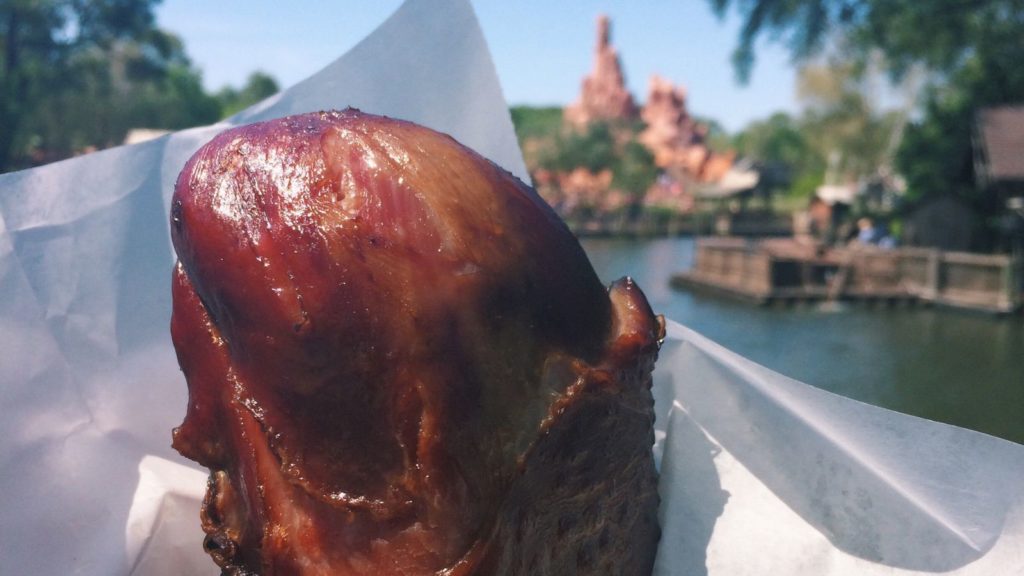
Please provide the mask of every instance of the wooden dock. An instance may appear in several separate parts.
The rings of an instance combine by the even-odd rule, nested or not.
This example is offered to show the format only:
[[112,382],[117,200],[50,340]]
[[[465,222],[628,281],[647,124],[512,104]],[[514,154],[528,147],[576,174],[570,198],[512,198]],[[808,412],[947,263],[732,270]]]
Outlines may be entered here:
[[695,263],[692,270],[672,276],[673,287],[705,289],[762,304],[774,302],[863,301],[899,304],[918,302],[995,313],[1011,313],[1021,308],[1024,271],[1021,259],[1008,256],[950,252],[918,248],[882,249],[870,246],[833,249],[823,249],[786,239],[750,240],[739,238],[702,238],[697,241]]
[[757,213],[723,214],[701,213],[679,214],[659,212],[648,212],[634,218],[623,215],[597,215],[589,218],[569,217],[563,219],[577,237],[612,237],[645,238],[666,236],[728,234],[738,237],[777,237],[790,236],[793,232],[792,219],[787,215]]

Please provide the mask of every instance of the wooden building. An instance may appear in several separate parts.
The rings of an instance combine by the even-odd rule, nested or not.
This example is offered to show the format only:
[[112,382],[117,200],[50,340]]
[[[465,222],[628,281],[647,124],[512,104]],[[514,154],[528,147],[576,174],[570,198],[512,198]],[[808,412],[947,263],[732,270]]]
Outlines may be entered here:
[[1024,105],[983,109],[977,116],[974,133],[974,167],[977,184],[985,192],[994,196],[993,201],[1003,209],[998,224],[1001,250],[1020,254],[1024,252]]

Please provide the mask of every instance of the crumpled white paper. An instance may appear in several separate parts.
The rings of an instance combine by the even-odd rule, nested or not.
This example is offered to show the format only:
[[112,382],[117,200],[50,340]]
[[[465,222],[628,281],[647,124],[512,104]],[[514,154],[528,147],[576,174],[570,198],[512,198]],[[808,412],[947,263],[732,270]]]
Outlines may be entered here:
[[[412,120],[449,133],[522,178],[527,176],[491,60],[468,0],[409,0],[378,30],[322,72],[226,122],[0,177],[0,496],[0,574],[167,575],[218,573],[201,549],[198,509],[207,475],[169,448],[170,431],[183,418],[187,392],[169,339],[171,251],[167,215],[173,181],[187,158],[214,134],[230,126],[299,112],[348,106]],[[838,397],[769,372],[672,323],[656,376],[663,535],[656,574],[907,574],[920,572],[989,575],[1024,574],[1024,447],[973,432],[897,414]]]
[[892,412],[832,394],[785,377],[741,357],[671,321],[655,376],[657,453],[661,453],[661,519],[664,530],[655,574],[765,575],[867,575],[933,573],[973,575],[1024,575],[1024,446],[976,432]]

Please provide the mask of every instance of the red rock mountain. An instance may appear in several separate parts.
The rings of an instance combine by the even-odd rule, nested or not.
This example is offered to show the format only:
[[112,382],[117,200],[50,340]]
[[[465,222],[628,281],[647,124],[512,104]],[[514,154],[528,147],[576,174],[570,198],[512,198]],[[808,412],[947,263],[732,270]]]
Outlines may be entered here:
[[607,16],[601,14],[598,18],[597,46],[595,50],[594,67],[590,74],[583,79],[581,92],[578,100],[567,107],[564,112],[564,118],[570,125],[579,128],[598,120],[635,119],[638,115],[638,110],[631,94],[626,88],[624,76],[617,51],[610,43],[610,22]]

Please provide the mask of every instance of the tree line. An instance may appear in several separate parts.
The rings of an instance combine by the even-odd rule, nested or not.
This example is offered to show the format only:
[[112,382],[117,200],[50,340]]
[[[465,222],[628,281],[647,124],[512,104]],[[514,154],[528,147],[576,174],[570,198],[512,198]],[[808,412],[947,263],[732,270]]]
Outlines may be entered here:
[[[738,82],[743,83],[755,72],[756,48],[760,39],[786,44],[799,71],[798,92],[803,110],[797,114],[780,113],[750,124],[732,136],[713,129],[712,147],[733,149],[760,169],[762,189],[808,199],[821,184],[855,184],[861,187],[886,187],[898,193],[897,217],[934,198],[949,197],[969,208],[980,224],[978,249],[989,246],[1006,231],[1007,199],[980,184],[976,173],[977,117],[984,108],[1024,104],[1024,0],[927,0],[913,3],[887,0],[707,0],[720,17],[736,11],[742,20],[733,60]],[[614,168],[620,161],[622,139],[611,138],[601,129],[559,138],[560,109],[512,110],[529,166],[562,169],[571,165]],[[640,157],[629,188],[639,190],[655,176],[649,165]]]
[[[753,73],[758,40],[785,42],[801,72],[800,91],[805,107],[801,116],[779,114],[750,125],[728,141],[720,133],[715,140],[758,162],[766,185],[803,196],[829,176],[847,181],[899,173],[904,178],[908,203],[942,195],[956,196],[984,218],[993,218],[1001,207],[976,184],[972,134],[979,109],[1024,102],[1024,0],[931,0],[913,3],[879,0],[707,0],[721,16],[736,10],[743,21],[733,61],[740,82]],[[131,127],[177,129],[214,122],[278,90],[273,78],[256,72],[244,87],[207,93],[179,38],[155,25],[154,0],[0,0],[0,171],[9,171],[60,159],[82,151],[119,144]],[[654,175],[649,159],[637,152],[622,160],[623,145],[601,129],[560,142],[560,150],[523,149],[527,157],[540,156],[552,164],[616,165],[620,185],[638,192]],[[884,107],[872,99],[872,85],[891,82],[893,86],[910,86],[914,102],[902,110]],[[560,116],[560,110],[514,113],[519,131],[547,132]]]
[[[859,0],[707,0],[720,17],[735,9],[743,21],[733,60],[738,79],[744,82],[752,72],[759,38],[786,44],[796,64],[804,64],[825,58],[837,66],[845,67],[849,82],[862,82],[873,68],[882,70],[894,84],[918,84],[917,96],[909,118],[873,116],[876,127],[889,121],[898,123],[880,130],[895,137],[873,144],[873,149],[883,151],[891,161],[891,168],[906,180],[905,202],[912,204],[940,196],[954,197],[972,209],[993,235],[1006,209],[1002,199],[979,186],[975,173],[974,136],[979,112],[989,107],[1024,105],[1024,0],[927,0],[919,1]],[[831,108],[832,119],[850,109],[841,105]],[[786,118],[775,118],[775,124],[786,124]],[[776,136],[787,143],[788,136]]]
[[192,64],[179,37],[156,26],[154,11],[156,0],[0,0],[0,172],[7,172],[65,158],[86,151],[119,145],[131,128],[178,129],[212,123],[278,91],[274,78],[255,71],[241,89],[228,87],[212,94],[204,90],[200,71]]

